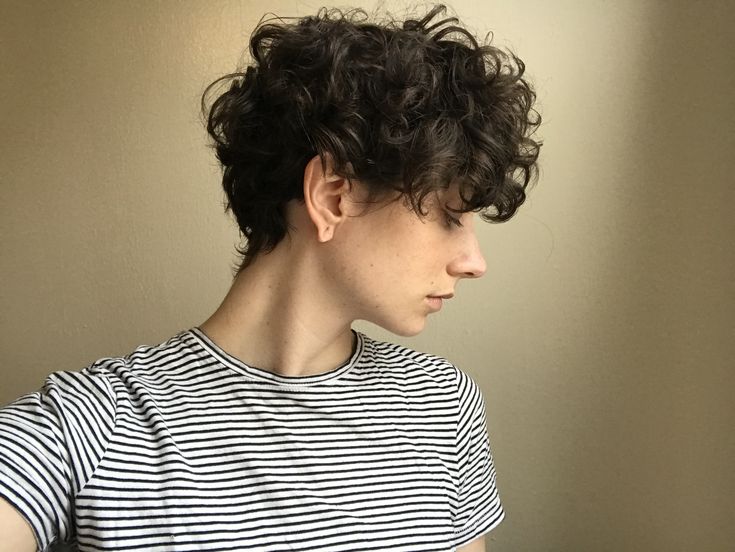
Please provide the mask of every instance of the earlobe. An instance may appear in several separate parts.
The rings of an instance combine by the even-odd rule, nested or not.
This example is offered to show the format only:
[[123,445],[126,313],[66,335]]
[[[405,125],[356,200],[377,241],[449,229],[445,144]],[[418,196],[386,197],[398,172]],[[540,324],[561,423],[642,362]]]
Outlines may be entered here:
[[307,211],[315,229],[318,241],[323,243],[329,241],[333,238],[335,230],[346,217],[344,210],[343,197],[349,190],[349,182],[345,178],[335,174],[332,169],[331,159],[327,158],[323,168],[320,156],[316,156],[307,163],[304,172],[304,179],[303,183],[304,199]]
[[322,231],[318,233],[318,237],[319,241],[323,243],[328,241],[332,239],[333,235],[331,226],[326,226]]

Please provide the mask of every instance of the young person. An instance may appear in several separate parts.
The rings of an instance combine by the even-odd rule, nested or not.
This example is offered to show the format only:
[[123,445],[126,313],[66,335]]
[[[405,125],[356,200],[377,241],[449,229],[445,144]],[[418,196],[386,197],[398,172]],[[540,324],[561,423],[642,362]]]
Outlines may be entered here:
[[530,137],[540,121],[532,106],[535,97],[518,57],[477,41],[439,6],[421,18],[373,24],[362,11],[321,10],[315,17],[262,22],[251,37],[252,66],[217,81],[205,98],[223,82],[230,84],[208,107],[207,127],[224,170],[223,187],[243,235],[242,260],[227,297],[207,321],[159,345],[140,347],[126,357],[101,359],[81,372],[52,373],[42,390],[20,399],[0,412],[0,551],[46,549],[59,542],[76,542],[80,550],[429,551],[484,550],[484,536],[503,519],[487,435],[482,394],[471,378],[444,359],[373,339],[351,329],[354,320],[368,320],[401,336],[417,335],[462,279],[481,277],[486,268],[473,228],[475,212],[490,221],[506,221],[524,201],[526,187],[532,181],[540,144]]

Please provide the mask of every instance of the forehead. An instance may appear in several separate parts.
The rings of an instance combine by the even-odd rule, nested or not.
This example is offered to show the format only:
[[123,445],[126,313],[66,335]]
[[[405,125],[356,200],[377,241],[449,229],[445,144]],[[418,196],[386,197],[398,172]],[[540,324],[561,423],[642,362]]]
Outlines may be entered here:
[[438,208],[448,208],[456,210],[460,210],[464,208],[466,204],[462,199],[460,183],[454,182],[447,187],[435,190],[427,196],[427,207]]
[[392,210],[399,207],[416,215],[425,216],[448,208],[454,210],[463,210],[466,204],[462,199],[460,183],[455,181],[444,187],[437,187],[426,190],[417,190],[415,195],[393,189],[371,194],[368,186],[358,181],[352,181],[353,186],[350,192],[351,200],[358,205],[362,214],[368,214],[375,211]]

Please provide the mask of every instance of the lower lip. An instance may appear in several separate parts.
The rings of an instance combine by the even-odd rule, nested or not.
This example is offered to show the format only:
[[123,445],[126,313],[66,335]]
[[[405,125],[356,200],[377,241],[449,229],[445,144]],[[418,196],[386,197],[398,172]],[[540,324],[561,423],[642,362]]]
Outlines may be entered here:
[[443,302],[442,298],[436,297],[427,297],[427,301],[432,310],[439,311],[442,307]]

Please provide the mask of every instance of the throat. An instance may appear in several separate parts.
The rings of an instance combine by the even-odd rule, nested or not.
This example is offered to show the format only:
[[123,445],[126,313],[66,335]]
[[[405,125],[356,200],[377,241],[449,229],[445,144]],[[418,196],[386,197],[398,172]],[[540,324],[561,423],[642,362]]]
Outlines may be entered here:
[[250,267],[236,277],[230,290],[222,303],[212,316],[199,326],[200,330],[221,349],[245,364],[286,377],[298,377],[316,375],[334,370],[348,361],[354,352],[356,338],[351,329],[351,320],[341,320],[328,311],[314,295],[298,289],[293,284],[277,285],[273,282],[256,278],[257,274]]

